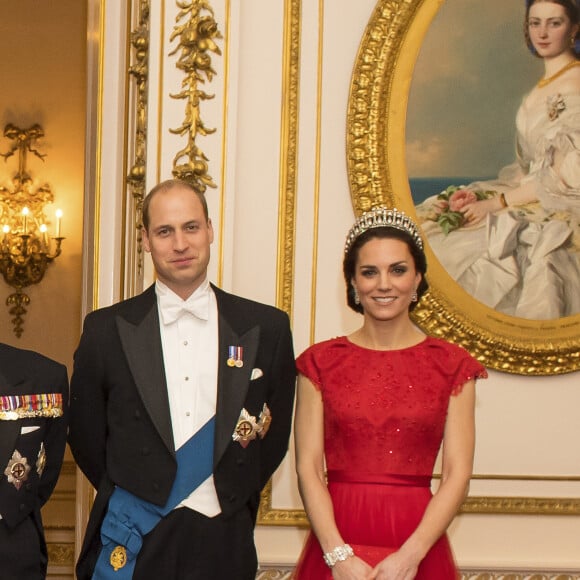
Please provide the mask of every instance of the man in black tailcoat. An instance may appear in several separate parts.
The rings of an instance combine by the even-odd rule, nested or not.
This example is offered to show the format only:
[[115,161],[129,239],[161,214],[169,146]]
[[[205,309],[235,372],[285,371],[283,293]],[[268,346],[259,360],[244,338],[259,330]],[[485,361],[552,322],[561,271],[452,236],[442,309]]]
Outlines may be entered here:
[[[81,469],[98,491],[77,568],[78,579],[105,578],[220,580],[230,578],[249,580],[255,577],[257,562],[253,533],[261,491],[287,451],[294,394],[295,368],[288,316],[280,310],[226,293],[209,283],[207,274],[213,230],[204,196],[182,181],[170,180],[157,185],[146,197],[143,208],[143,246],[151,254],[158,281],[139,296],[87,315],[71,378],[71,407],[70,446]],[[196,451],[182,459],[193,440]]]

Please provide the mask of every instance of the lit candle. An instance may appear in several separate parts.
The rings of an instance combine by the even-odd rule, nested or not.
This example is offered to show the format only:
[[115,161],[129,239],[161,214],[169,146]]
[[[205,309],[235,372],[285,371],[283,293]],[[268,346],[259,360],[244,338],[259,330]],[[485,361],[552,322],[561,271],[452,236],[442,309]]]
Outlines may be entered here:
[[41,224],[40,229],[40,231],[42,234],[43,243],[45,247],[45,249],[48,249],[48,242],[47,231],[47,227],[45,224]]
[[26,234],[27,234],[27,217],[29,213],[29,209],[26,207],[25,206],[22,210],[23,220],[23,233]]
[[61,221],[63,213],[60,209],[57,209],[55,213],[56,213],[57,222],[56,223],[56,238],[59,238],[61,235]]

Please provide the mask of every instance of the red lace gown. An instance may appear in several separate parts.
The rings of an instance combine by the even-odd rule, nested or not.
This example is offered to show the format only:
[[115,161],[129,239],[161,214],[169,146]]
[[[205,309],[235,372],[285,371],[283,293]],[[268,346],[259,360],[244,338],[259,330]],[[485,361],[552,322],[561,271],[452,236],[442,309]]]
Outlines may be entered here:
[[[350,544],[357,555],[373,566],[400,547],[417,527],[431,498],[430,483],[434,465],[442,440],[450,396],[458,394],[467,380],[487,376],[485,369],[462,348],[430,336],[414,347],[392,351],[377,351],[355,346],[345,336],[311,346],[296,360],[299,372],[309,378],[321,392],[324,406],[324,443],[329,492],[332,499],[337,526],[346,543]],[[444,534],[433,546],[421,563],[416,578],[420,580],[456,580],[458,574],[447,538]],[[322,549],[312,532],[308,537],[294,575],[297,580],[331,580],[332,576],[322,557]]]

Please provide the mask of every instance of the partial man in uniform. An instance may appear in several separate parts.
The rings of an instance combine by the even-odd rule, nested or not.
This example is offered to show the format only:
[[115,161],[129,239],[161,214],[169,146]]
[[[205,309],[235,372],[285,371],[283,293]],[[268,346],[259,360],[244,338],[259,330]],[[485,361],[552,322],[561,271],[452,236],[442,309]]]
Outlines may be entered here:
[[19,349],[0,343],[0,579],[5,580],[42,580],[46,577],[48,558],[40,510],[49,498],[56,484],[62,464],[66,444],[68,388],[67,372],[64,366],[34,352]]
[[88,314],[76,354],[71,386],[71,419],[69,444],[81,469],[98,491],[89,521],[77,569],[78,579],[114,579],[247,580],[255,578],[257,563],[253,534],[261,491],[287,452],[295,387],[295,366],[288,316],[280,310],[226,293],[209,283],[207,274],[213,231],[204,196],[183,181],[170,180],[157,185],[143,201],[143,246],[151,254],[158,281],[139,296]]

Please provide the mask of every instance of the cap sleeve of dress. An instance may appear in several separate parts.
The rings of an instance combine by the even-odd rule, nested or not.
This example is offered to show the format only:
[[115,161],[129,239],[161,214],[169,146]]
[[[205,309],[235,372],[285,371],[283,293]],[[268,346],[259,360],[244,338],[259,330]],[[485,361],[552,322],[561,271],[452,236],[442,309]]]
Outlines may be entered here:
[[427,343],[429,348],[432,349],[430,359],[435,366],[439,368],[439,372],[446,377],[450,389],[451,395],[458,395],[462,391],[464,386],[468,381],[483,378],[487,378],[487,372],[484,366],[479,362],[466,350],[462,347],[439,338],[430,338]]
[[320,369],[317,363],[317,353],[319,349],[317,345],[313,345],[304,351],[296,360],[296,365],[299,373],[309,379],[318,390],[321,390],[322,386],[321,374]]
[[460,347],[456,347],[456,353],[454,353],[454,357],[457,362],[455,373],[453,377],[451,395],[457,395],[461,393],[465,384],[469,381],[488,377],[485,367],[469,354],[467,351]]

